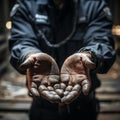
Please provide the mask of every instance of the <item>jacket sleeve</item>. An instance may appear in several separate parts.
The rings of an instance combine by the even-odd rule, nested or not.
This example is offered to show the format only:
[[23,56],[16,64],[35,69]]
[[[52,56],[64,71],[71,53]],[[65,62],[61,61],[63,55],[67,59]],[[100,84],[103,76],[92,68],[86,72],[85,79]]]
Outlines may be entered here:
[[[108,71],[114,62],[115,61],[115,57],[114,42],[112,34],[112,17],[108,7],[106,5],[104,1],[102,0],[97,0],[93,6],[92,7],[94,10],[95,11],[89,10],[89,12],[92,11],[91,13],[92,13],[90,17],[92,17],[89,19],[91,19],[86,30],[85,34],[83,38],[83,48],[79,51],[86,51],[90,52],[95,56],[96,66],[97,66],[95,72],[98,73],[104,73],[108,72]],[[90,8],[89,6],[88,8]]]
[[10,54],[10,62],[15,69],[19,72],[23,74],[25,74],[25,72],[20,70],[19,65],[20,67],[20,65],[25,59],[27,55],[31,53],[40,52],[39,44],[36,36],[30,21],[29,16],[30,12],[29,14],[28,11],[24,2],[24,0],[18,0],[20,1],[16,3],[11,12],[12,30],[11,28],[10,34],[9,41],[8,39]]

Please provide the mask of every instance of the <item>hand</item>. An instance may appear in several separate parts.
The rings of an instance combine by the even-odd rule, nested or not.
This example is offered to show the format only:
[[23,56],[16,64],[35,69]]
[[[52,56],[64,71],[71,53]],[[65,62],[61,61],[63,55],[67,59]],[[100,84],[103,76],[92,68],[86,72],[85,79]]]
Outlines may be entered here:
[[27,70],[26,77],[28,81],[28,88],[30,92],[33,96],[41,96],[51,102],[56,102],[57,104],[60,100],[60,96],[56,93],[58,92],[55,92],[57,88],[56,86],[59,85],[59,70],[57,65],[55,61],[52,57],[47,54],[43,53],[36,53],[29,55],[22,65],[20,67],[21,69],[25,69]]
[[62,97],[61,102],[61,103],[68,104],[70,103],[75,99],[81,94],[81,91],[84,95],[88,95],[91,87],[90,73],[89,73],[91,69],[94,69],[95,68],[95,64],[90,60],[91,56],[91,55],[87,53],[88,54],[84,53],[78,53],[74,54],[67,58],[63,64],[62,68],[61,69],[61,83],[67,86],[66,87],[64,90],[64,97]]

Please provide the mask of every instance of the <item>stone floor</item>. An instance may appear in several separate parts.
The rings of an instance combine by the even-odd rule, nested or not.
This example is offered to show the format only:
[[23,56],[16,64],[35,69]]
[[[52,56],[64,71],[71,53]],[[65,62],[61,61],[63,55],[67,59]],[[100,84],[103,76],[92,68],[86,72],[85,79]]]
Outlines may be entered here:
[[0,113],[0,120],[29,120],[28,115],[27,113]]

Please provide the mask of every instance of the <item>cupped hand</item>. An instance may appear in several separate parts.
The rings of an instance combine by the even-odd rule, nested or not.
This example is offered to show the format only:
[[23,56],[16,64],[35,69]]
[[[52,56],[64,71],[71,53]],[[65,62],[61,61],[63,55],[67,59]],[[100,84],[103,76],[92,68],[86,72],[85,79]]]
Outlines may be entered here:
[[45,53],[35,53],[30,55],[29,55],[22,65],[20,66],[22,69],[26,69],[26,77],[28,81],[28,88],[30,92],[33,96],[41,96],[51,102],[58,103],[61,101],[60,95],[64,93],[59,89],[59,70],[57,65],[55,61],[52,57]]
[[66,59],[62,66],[61,70],[61,74],[60,78],[61,80],[61,84],[62,84],[67,87],[64,88],[64,94],[63,92],[64,96],[61,99],[61,103],[64,104],[68,104],[72,102],[74,100],[82,93],[85,95],[88,95],[90,91],[91,86],[90,71],[90,70],[95,68],[95,64],[90,60],[91,55],[90,54],[80,53],[76,53],[72,55]]

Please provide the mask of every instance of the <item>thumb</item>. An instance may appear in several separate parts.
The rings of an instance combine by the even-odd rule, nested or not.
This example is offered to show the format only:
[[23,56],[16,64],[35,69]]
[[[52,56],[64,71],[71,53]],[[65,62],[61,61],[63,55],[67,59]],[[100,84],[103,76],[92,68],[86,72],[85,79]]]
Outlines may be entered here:
[[88,57],[87,60],[86,58],[84,62],[85,66],[86,67],[90,69],[95,69],[96,67],[95,63],[93,63]]
[[30,67],[34,64],[35,58],[27,58],[20,66],[19,68],[23,70],[28,70],[26,69]]
[[85,53],[80,53],[82,58],[82,62],[84,63],[85,67],[91,69],[95,69],[96,68],[96,64],[91,60],[92,56],[91,54]]

